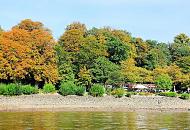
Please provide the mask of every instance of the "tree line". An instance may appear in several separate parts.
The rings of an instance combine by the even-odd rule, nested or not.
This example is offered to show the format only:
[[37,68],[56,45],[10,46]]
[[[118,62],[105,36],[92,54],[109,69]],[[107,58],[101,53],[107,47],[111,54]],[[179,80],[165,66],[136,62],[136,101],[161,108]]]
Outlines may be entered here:
[[173,43],[165,43],[152,40],[144,40],[138,37],[134,37],[128,32],[124,30],[113,29],[108,27],[87,29],[85,25],[79,22],[75,22],[68,25],[60,38],[56,41],[53,37],[50,30],[44,26],[41,22],[36,22],[29,19],[25,19],[15,26],[12,27],[11,30],[7,31],[0,29],[0,82],[5,83],[13,83],[20,82],[18,83],[38,85],[41,86],[46,83],[59,84],[67,81],[71,81],[77,84],[85,86],[88,90],[94,83],[105,84],[109,84],[115,86],[120,86],[125,83],[158,83],[166,81],[172,85],[162,87],[169,87],[176,86],[177,89],[186,89],[189,87],[190,79],[190,37],[182,33],[174,37]]

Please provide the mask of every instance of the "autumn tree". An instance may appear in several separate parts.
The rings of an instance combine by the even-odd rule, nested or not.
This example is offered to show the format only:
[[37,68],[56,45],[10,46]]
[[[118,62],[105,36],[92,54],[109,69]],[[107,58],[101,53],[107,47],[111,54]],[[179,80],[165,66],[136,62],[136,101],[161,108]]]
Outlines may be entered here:
[[181,84],[184,84],[182,83],[186,82],[187,78],[185,74],[183,73],[181,68],[175,64],[171,64],[170,66],[160,67],[157,68],[153,70],[154,78],[156,78],[158,74],[159,75],[166,74],[170,76],[171,80],[172,80],[174,89],[176,88],[174,87],[178,87],[180,90]]
[[176,85],[179,83],[180,83],[184,82],[186,77],[182,71],[182,69],[178,66],[176,64],[172,64],[169,66],[165,67],[166,70],[168,74],[171,78],[175,86]]
[[[107,54],[104,43],[102,43],[101,39],[98,39],[102,37],[96,32],[92,33],[94,31],[88,30],[87,30],[85,25],[78,22],[75,22],[67,26],[66,30],[62,36],[60,38],[58,42],[58,46],[56,47],[58,58],[58,64],[60,76],[64,78],[61,79],[64,80],[66,79],[63,77],[67,76],[71,77],[71,69],[73,74],[72,78],[73,77],[74,78],[78,77],[83,78],[77,74],[82,72],[81,68],[86,67],[86,69],[90,69],[95,61],[99,56],[103,56]],[[66,72],[65,70],[68,70],[63,66],[66,65],[66,64],[70,66],[70,71]],[[65,75],[65,76],[63,76],[61,75]]]
[[38,22],[34,22],[29,19],[25,20],[21,21],[18,25],[14,26],[11,31],[5,32],[3,34],[0,42],[1,46],[0,54],[1,60],[0,65],[2,69],[1,70],[0,69],[1,73],[0,79],[9,80],[19,80],[27,82],[50,82],[54,83],[57,82],[58,78],[57,64],[56,63],[55,52],[53,48],[55,44],[55,42],[49,30],[44,27],[42,23]]
[[91,88],[90,87],[92,83],[92,77],[90,71],[91,70],[89,70],[84,66],[85,67],[81,68],[79,73],[78,74],[79,79],[78,79],[80,84],[87,87],[87,88]]
[[33,61],[31,60],[29,55],[31,50],[29,46],[26,45],[30,42],[30,37],[25,30],[21,30],[13,29],[12,31],[6,32],[3,33],[1,38],[0,39],[0,48],[1,46],[0,55],[0,79],[3,80],[8,80],[8,81],[12,80],[25,79],[28,74],[28,69],[32,67],[32,65]]
[[155,83],[159,78],[160,82],[163,79],[171,79],[173,84],[172,85],[181,88],[189,88],[190,78],[190,37],[183,33],[175,36],[173,43],[169,44],[164,43],[160,43],[154,40],[143,40],[142,38],[134,37],[128,32],[124,30],[113,29],[109,27],[87,29],[85,25],[79,22],[75,22],[67,26],[63,34],[56,43],[52,36],[51,31],[40,22],[35,22],[29,19],[27,19],[22,21],[17,25],[13,27],[10,31],[5,31],[0,28],[0,81],[11,82],[18,82],[33,83],[37,84],[42,83],[49,82],[53,83],[70,81],[81,84],[88,87],[94,83],[111,84],[118,87],[122,82],[145,83]]
[[84,36],[86,32],[86,28],[85,25],[78,22],[75,22],[71,24],[66,27],[66,30],[64,34],[60,37],[59,42],[60,43],[62,42],[63,44],[63,48],[66,50],[64,51],[73,52],[78,52],[80,49],[81,45],[83,45],[84,41]]
[[130,58],[126,60],[121,62],[121,71],[124,76],[124,77],[126,81],[126,82],[141,83],[148,83],[146,82],[152,83],[153,81],[153,79],[151,71],[145,69],[145,68],[138,67],[134,64],[136,64],[134,59],[132,58]]
[[183,81],[180,87],[180,89],[185,90],[185,91],[190,92],[190,73],[187,73],[185,76],[185,78],[184,83]]
[[107,30],[103,29],[99,29],[94,27],[93,28],[87,31],[87,35],[90,36],[95,36],[95,37],[100,45],[106,44],[106,38],[105,34],[107,33]]
[[[66,27],[66,31],[63,34],[59,39],[58,41],[58,45],[56,48],[58,56],[58,65],[60,76],[63,78],[60,80],[68,80],[68,78],[75,79],[76,76],[79,71],[80,67],[77,65],[79,64],[78,57],[81,47],[84,43],[86,32],[87,30],[85,25],[78,22],[74,22]],[[69,69],[64,68],[67,66]],[[64,71],[67,70],[69,71]]]

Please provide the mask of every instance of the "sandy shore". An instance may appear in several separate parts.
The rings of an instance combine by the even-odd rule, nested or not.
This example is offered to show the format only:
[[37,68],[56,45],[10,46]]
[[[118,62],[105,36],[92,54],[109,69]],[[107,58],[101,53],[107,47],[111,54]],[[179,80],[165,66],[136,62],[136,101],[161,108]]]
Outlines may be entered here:
[[182,111],[190,111],[190,100],[183,100],[178,98],[174,98],[158,96],[133,96],[130,98],[127,97],[117,98],[112,97],[114,96],[96,97],[97,98],[90,96],[65,96],[65,97],[58,94],[39,94],[35,95],[25,95],[9,97],[4,96],[0,96],[0,111],[119,111],[125,112],[130,111],[177,111],[175,112]]

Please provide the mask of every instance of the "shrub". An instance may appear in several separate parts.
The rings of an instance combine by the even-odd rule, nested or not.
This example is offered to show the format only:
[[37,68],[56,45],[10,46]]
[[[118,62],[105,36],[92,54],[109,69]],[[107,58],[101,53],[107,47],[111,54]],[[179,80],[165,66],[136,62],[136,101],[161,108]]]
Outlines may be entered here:
[[33,87],[30,85],[23,85],[25,86],[21,86],[21,89],[22,93],[27,95],[34,94],[38,93],[38,89],[34,87]]
[[139,93],[135,92],[129,92],[133,95],[137,95]]
[[132,93],[130,92],[128,92],[124,95],[127,97],[131,97],[132,95]]
[[106,88],[106,93],[107,95],[111,95],[112,89],[113,88]]
[[188,100],[190,97],[190,95],[188,93],[185,93],[181,94],[180,98],[186,100]]
[[76,90],[77,86],[73,83],[75,82],[69,81],[65,82],[64,81],[61,85],[60,90],[59,88],[59,93],[64,96],[71,95],[75,95],[76,94]]
[[21,89],[22,88],[18,85],[12,83],[10,84],[9,84],[5,86],[3,91],[3,95],[7,95],[11,96],[16,95],[21,95],[22,94]]
[[4,93],[4,89],[5,91],[6,84],[0,84],[0,95],[3,95]]
[[177,97],[177,93],[175,92],[168,92],[167,95],[169,97]]
[[124,96],[125,92],[125,90],[121,88],[116,88],[118,89],[114,89],[112,92],[112,96],[113,95],[116,97],[120,98]]
[[43,93],[51,93],[55,92],[55,86],[52,84],[45,84],[43,87]]
[[175,92],[162,92],[158,94],[161,96],[172,97],[177,97],[177,93]]
[[90,94],[95,97],[99,97],[98,96],[100,97],[104,95],[105,94],[105,90],[104,86],[103,86],[99,84],[94,84],[90,89]]
[[76,86],[75,90],[75,94],[79,96],[83,96],[83,95],[85,92],[85,87],[83,86]]
[[147,94],[144,92],[140,92],[139,95],[144,96]]
[[161,92],[157,94],[160,96],[166,96],[166,92]]
[[149,92],[148,92],[140,92],[139,95],[144,96],[149,96],[153,94]]

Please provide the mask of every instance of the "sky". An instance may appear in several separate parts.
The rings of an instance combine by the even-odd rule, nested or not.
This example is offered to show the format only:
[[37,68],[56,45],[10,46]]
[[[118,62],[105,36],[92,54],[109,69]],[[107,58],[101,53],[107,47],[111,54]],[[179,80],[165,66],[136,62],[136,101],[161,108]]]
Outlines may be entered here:
[[80,22],[86,24],[88,29],[95,27],[99,28],[102,27],[109,26],[116,29],[122,29],[130,32],[133,36],[137,37],[141,37],[146,40],[149,39],[156,40],[160,42],[172,42],[173,39],[177,34],[182,33],[190,34],[190,0],[0,0],[1,3],[0,8],[0,23],[1,27],[5,30],[10,30],[12,26],[18,24],[21,20],[26,19],[31,19],[34,21],[40,21],[47,27],[51,30],[55,38],[58,39],[63,33],[67,25],[73,22],[79,21]]

